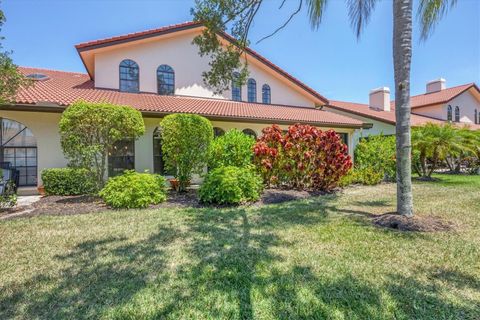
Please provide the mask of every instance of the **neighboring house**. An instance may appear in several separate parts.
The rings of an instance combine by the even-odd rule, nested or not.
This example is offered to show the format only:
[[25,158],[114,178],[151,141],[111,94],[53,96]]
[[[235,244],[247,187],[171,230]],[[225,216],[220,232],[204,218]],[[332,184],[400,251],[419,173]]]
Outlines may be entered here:
[[[447,88],[444,79],[438,79],[427,83],[426,88],[426,94],[411,96],[411,126],[419,126],[428,123],[441,123],[451,122],[460,126],[468,126],[474,129],[480,129],[480,90],[478,86],[473,83]],[[356,131],[354,135],[352,149],[356,145],[361,137],[367,137],[370,135],[378,135],[382,133],[386,135],[395,134],[395,103],[390,98],[390,92],[389,88],[384,87],[370,91],[369,104],[362,104],[349,102],[329,100],[329,104],[322,109],[338,114],[349,116],[364,122],[370,122],[373,126],[368,129],[363,129]]]
[[[80,44],[76,48],[88,74],[22,67],[20,72],[35,80],[33,86],[18,93],[15,104],[0,106],[0,162],[9,162],[20,169],[20,186],[35,186],[40,183],[39,174],[43,168],[65,167],[68,163],[61,150],[58,124],[63,110],[75,101],[81,99],[92,102],[107,102],[132,106],[142,112],[146,126],[146,134],[135,141],[125,141],[119,144],[109,157],[109,174],[112,175],[125,169],[147,170],[157,173],[164,173],[158,125],[162,117],[171,113],[195,113],[211,119],[216,135],[234,127],[254,136],[259,135],[264,127],[274,123],[285,128],[292,123],[306,123],[325,129],[335,129],[348,145],[352,146],[352,136],[357,130],[369,126],[368,122],[321,110],[315,107],[330,104],[327,99],[303,83],[252,50],[247,50],[250,78],[245,85],[217,95],[203,83],[202,72],[209,69],[209,58],[198,56],[198,49],[191,41],[204,29],[201,24],[192,22]],[[228,35],[220,34],[220,39],[225,42],[232,41]]]

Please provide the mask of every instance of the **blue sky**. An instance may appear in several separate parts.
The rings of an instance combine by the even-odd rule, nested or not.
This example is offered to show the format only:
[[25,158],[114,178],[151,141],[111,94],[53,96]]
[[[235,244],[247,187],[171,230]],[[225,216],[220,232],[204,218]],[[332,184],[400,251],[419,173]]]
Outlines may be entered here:
[[[274,37],[257,44],[255,42],[281,24],[296,7],[298,1],[288,0],[282,11],[277,10],[281,1],[266,0],[256,19],[251,32],[252,48],[330,99],[367,102],[369,90],[381,86],[393,87],[392,38],[392,4],[390,0],[380,1],[368,26],[358,41],[349,25],[344,0],[330,0],[320,30],[311,31],[305,10],[298,15],[289,26]],[[86,72],[73,46],[81,42],[133,32],[191,20],[190,9],[194,2],[189,0],[151,1],[66,0],[62,1],[32,0],[3,0],[1,6],[8,19],[1,33],[6,37],[4,47],[13,51],[13,59],[17,65],[57,69],[61,70]],[[424,93],[426,82],[441,76],[447,79],[447,87],[470,82],[480,83],[480,0],[459,0],[457,6],[443,19],[427,42],[419,42],[419,26],[415,22],[414,45],[414,56],[412,66],[412,94]]]

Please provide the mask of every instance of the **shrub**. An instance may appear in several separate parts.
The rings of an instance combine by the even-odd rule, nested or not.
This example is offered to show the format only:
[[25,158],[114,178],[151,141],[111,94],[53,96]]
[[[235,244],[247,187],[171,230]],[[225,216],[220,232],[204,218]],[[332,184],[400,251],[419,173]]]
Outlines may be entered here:
[[199,196],[201,201],[207,203],[230,204],[238,204],[247,201],[254,201],[259,199],[263,187],[261,177],[255,173],[252,167],[247,167],[241,168],[230,166],[225,167],[219,167],[209,172],[206,177],[199,191]]
[[347,153],[347,147],[334,130],[323,131],[308,125],[295,124],[289,127],[288,132],[285,133],[276,125],[263,129],[263,134],[258,140],[254,147],[254,162],[259,169],[266,183],[274,186],[301,189],[311,189],[329,191],[336,187],[340,178],[346,174],[352,166],[351,158]]
[[51,169],[44,169],[41,174],[46,195],[57,195],[68,196],[75,195],[92,194],[97,191],[95,180],[93,176],[89,170],[81,168],[55,168]]
[[99,193],[107,205],[108,205],[114,208],[145,208],[152,204],[157,204],[166,200],[166,192],[165,185],[166,181],[163,176],[146,173],[138,173],[132,170],[128,170],[122,175],[114,177],[109,179],[105,187]]
[[[10,180],[6,182],[2,189],[0,193],[0,210],[3,210],[8,209],[14,207],[17,203],[17,196],[15,192],[15,186],[14,182]],[[1,179],[3,179],[3,171],[0,167],[0,182],[5,182]]]
[[340,179],[339,186],[344,187],[352,184],[373,185],[379,184],[383,179],[384,177],[383,173],[376,171],[371,168],[367,168],[363,169],[357,169],[351,170],[348,174],[344,176]]
[[201,174],[207,163],[208,151],[210,143],[213,138],[213,128],[209,120],[198,115],[186,114],[173,114],[165,117],[160,124],[162,128],[162,151],[163,151],[166,169],[175,172],[174,176],[179,180],[179,187],[178,191],[185,191],[194,173]]
[[378,136],[372,136],[360,140],[355,150],[355,169],[362,171],[368,169],[382,174],[383,178],[390,181],[394,181],[396,177],[396,145],[395,136],[386,136],[380,135]]
[[245,167],[251,164],[253,155],[252,148],[255,142],[254,138],[245,134],[237,129],[231,129],[223,135],[214,139],[210,145],[208,156],[208,165],[210,169],[213,169],[222,166],[228,166]]
[[108,152],[118,142],[122,140],[132,140],[144,134],[145,130],[144,122],[140,112],[128,106],[123,106],[104,103],[91,103],[83,101],[77,101],[67,108],[63,113],[59,124],[61,139],[61,145],[64,153],[73,167],[81,167],[92,171],[99,188],[103,186],[106,169]]

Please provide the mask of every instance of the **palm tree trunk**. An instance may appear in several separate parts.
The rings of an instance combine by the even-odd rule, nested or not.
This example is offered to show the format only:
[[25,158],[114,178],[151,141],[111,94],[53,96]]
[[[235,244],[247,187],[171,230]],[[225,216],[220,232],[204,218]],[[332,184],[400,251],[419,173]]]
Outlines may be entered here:
[[409,217],[413,216],[413,203],[411,173],[411,137],[410,118],[411,114],[410,107],[410,74],[412,50],[412,0],[393,0],[393,7],[394,28],[393,37],[393,51],[395,86],[396,140],[397,176],[397,213]]

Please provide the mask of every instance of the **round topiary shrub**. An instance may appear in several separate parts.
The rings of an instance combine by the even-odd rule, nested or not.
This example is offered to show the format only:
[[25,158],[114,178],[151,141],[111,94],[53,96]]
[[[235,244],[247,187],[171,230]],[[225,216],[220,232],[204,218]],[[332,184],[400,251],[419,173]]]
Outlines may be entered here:
[[224,167],[219,167],[209,172],[204,181],[199,191],[200,200],[205,203],[228,204],[237,204],[248,201],[254,201],[259,199],[263,186],[261,177],[254,172],[251,167],[240,168],[232,166],[228,166]]
[[105,187],[100,191],[99,195],[102,197],[106,204],[114,208],[144,208],[153,204],[157,204],[166,200],[166,190],[165,185],[166,181],[163,176],[145,173],[138,173],[132,170],[130,170],[119,176],[115,177],[109,179]]
[[228,166],[245,167],[252,164],[253,152],[252,148],[255,142],[254,138],[245,134],[237,129],[233,129],[228,131],[223,135],[215,138],[210,145],[208,155],[208,166],[210,170],[222,166]]

